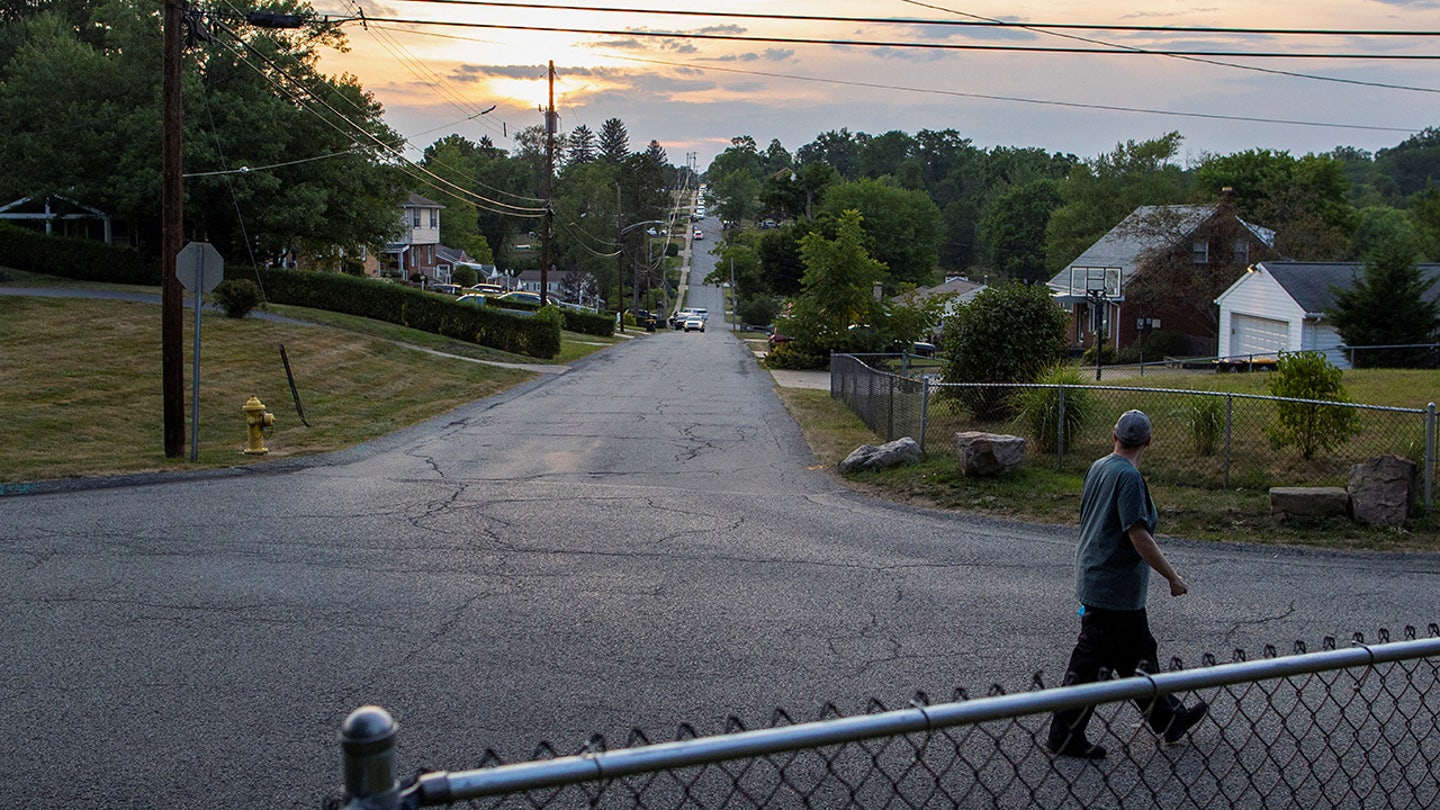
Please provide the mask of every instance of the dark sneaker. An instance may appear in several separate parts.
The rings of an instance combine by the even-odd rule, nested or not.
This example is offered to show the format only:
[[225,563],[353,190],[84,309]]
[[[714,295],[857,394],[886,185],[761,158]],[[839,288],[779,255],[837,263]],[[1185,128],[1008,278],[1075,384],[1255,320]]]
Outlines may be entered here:
[[1166,743],[1174,743],[1178,741],[1208,714],[1209,705],[1202,701],[1191,707],[1176,712],[1167,728],[1163,732],[1162,737]]
[[1046,748],[1052,755],[1080,758],[1090,760],[1096,760],[1105,758],[1107,753],[1105,748],[1099,745],[1093,744],[1084,738],[1067,740],[1062,746],[1047,741]]

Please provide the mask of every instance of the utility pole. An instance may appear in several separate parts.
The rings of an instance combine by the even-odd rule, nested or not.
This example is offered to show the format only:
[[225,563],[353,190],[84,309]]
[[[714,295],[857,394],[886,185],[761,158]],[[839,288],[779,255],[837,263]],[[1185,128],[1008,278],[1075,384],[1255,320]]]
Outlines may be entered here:
[[623,320],[625,308],[624,303],[624,264],[623,249],[624,231],[622,226],[621,201],[621,185],[617,180],[616,185],[617,200],[616,215],[617,299],[620,313],[619,320],[619,332],[624,334],[624,324]]
[[162,236],[161,240],[162,304],[161,316],[163,417],[164,447],[166,458],[180,457],[185,443],[183,343],[183,292],[175,269],[183,238],[182,125],[183,110],[181,84],[183,21],[186,0],[165,0],[163,23],[162,114],[162,185],[161,202]]
[[556,119],[554,109],[554,86],[555,72],[553,60],[548,64],[548,105],[545,112],[546,128],[546,152],[547,168],[545,178],[545,209],[543,223],[540,292],[541,306],[548,304],[548,277],[551,264],[550,251],[551,232],[553,221],[554,142],[556,130]]

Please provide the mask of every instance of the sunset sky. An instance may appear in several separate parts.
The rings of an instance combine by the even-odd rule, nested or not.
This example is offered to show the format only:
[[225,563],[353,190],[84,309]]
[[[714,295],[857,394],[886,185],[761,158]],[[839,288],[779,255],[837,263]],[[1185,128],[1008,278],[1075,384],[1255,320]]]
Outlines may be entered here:
[[[420,149],[450,132],[512,149],[515,130],[542,122],[547,60],[556,65],[555,102],[563,132],[583,123],[595,132],[611,116],[625,121],[635,150],[657,139],[677,165],[693,152],[701,172],[735,135],[751,135],[762,149],[776,138],[792,152],[829,129],[872,133],[953,128],[982,148],[1017,145],[1092,157],[1128,140],[1144,140],[1178,129],[1185,137],[1182,160],[1255,148],[1283,150],[1299,155],[1346,145],[1372,151],[1394,145],[1427,126],[1440,126],[1440,59],[1333,58],[1356,55],[1440,55],[1440,2],[1306,0],[1301,2],[1120,3],[858,0],[659,0],[656,10],[725,13],[691,17],[641,12],[641,3],[589,0],[583,8],[630,9],[622,12],[551,8],[553,1],[508,8],[456,0],[357,0],[370,24],[347,24],[352,52],[323,56],[322,71],[353,73],[385,105],[387,122]],[[1045,24],[1343,31],[1339,34],[1044,29]],[[1132,53],[1088,54],[952,49],[954,45],[1029,48],[1126,48]],[[350,0],[319,0],[315,11],[335,17],[358,16]],[[1025,23],[1029,28],[956,26],[941,23],[988,20]],[[820,40],[827,42],[742,41],[647,34]],[[1222,51],[1222,55],[1181,58],[1134,51]],[[585,33],[471,27],[467,24],[589,30]],[[922,24],[835,20],[844,17],[926,21]],[[743,18],[744,14],[825,18],[793,20]],[[1432,33],[1427,36],[1372,36],[1369,31]],[[1279,59],[1231,54],[1280,53]]]

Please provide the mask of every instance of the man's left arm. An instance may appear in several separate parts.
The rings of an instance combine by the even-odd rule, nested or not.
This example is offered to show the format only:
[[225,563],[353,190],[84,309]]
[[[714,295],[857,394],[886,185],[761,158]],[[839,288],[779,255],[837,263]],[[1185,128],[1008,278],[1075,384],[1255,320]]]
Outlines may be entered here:
[[1169,562],[1159,547],[1144,521],[1133,524],[1127,531],[1127,535],[1137,552],[1148,565],[1169,582],[1172,597],[1178,597],[1188,593],[1188,585]]

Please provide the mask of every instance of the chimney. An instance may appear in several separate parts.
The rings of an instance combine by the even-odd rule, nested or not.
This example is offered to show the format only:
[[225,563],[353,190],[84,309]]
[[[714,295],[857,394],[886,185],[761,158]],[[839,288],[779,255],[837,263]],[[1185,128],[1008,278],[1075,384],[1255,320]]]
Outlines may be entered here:
[[1235,203],[1235,193],[1233,187],[1226,186],[1221,189],[1220,194],[1220,206],[1227,208],[1233,208]]

